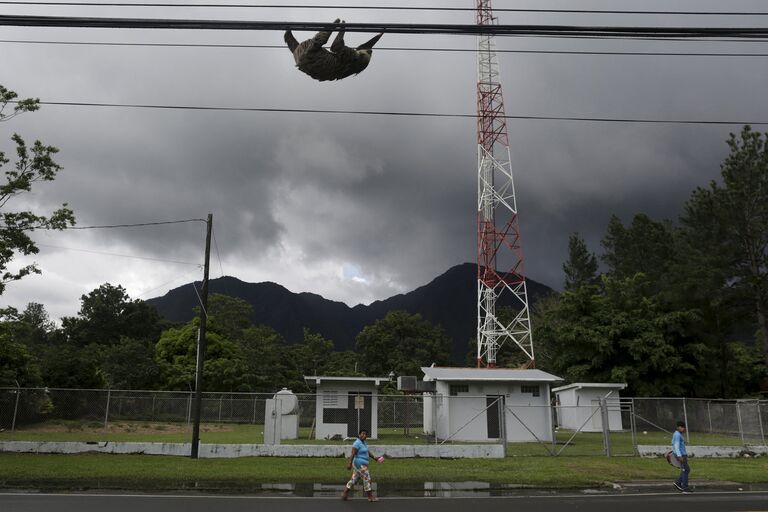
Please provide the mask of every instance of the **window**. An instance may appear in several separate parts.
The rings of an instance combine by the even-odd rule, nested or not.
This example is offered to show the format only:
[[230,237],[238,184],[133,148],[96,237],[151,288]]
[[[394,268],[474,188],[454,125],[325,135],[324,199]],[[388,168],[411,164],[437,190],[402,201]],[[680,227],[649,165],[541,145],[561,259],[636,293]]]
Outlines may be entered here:
[[344,407],[341,402],[340,398],[341,398],[340,394],[336,391],[326,390],[322,392],[322,404],[323,408],[340,408]]
[[455,396],[459,393],[467,393],[469,392],[469,388],[468,384],[450,384],[449,388],[449,392],[450,396]]
[[522,386],[521,384],[521,393],[528,393],[535,397],[539,397],[540,395],[540,387],[537,385],[527,385],[523,384]]

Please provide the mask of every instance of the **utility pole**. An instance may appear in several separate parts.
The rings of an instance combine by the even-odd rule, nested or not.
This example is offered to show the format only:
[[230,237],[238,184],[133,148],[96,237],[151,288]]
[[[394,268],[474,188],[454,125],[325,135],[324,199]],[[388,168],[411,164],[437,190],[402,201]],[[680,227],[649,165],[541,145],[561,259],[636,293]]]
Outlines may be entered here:
[[[478,133],[478,200],[477,221],[478,225],[477,328],[477,367],[495,368],[497,352],[504,343],[512,342],[529,357],[528,367],[535,367],[526,284],[523,269],[523,259],[518,221],[518,211],[511,162],[508,134],[494,37],[490,32],[479,35],[478,45],[477,121]],[[494,15],[490,0],[477,0],[477,25],[482,27],[499,24]],[[511,304],[515,310],[513,319],[504,321],[497,316],[497,304]]]
[[207,219],[207,228],[205,250],[204,273],[201,292],[199,297],[200,301],[200,323],[198,332],[197,347],[196,370],[195,390],[193,420],[193,428],[191,452],[191,458],[197,459],[199,451],[199,442],[202,396],[203,374],[206,345],[206,331],[208,311],[207,301],[208,297],[210,257],[210,252],[212,228],[212,214],[209,213]]

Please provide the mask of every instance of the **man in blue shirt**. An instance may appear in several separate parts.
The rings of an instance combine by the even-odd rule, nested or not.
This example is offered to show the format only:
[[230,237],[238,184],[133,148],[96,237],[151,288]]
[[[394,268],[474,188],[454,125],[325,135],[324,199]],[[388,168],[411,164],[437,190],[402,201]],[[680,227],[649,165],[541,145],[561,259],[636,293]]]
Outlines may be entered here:
[[690,493],[688,482],[690,471],[685,442],[683,435],[686,430],[686,426],[684,422],[680,421],[677,424],[676,430],[673,434],[672,439],[672,450],[674,455],[680,463],[680,474],[677,479],[673,484],[677,489],[683,493]]

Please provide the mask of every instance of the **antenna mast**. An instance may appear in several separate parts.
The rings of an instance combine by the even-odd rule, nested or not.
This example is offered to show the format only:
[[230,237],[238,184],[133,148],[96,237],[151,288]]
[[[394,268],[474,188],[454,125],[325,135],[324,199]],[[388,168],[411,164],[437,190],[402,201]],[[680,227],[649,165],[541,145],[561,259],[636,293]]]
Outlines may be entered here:
[[[523,260],[508,136],[494,35],[481,34],[478,39],[477,121],[478,125],[478,240],[477,367],[495,368],[497,352],[504,343],[511,341],[529,357],[528,367],[535,367],[526,284],[523,269]],[[498,24],[498,20],[494,15],[490,0],[477,0],[477,26]],[[500,319],[497,315],[497,305],[512,305],[514,317],[510,319]]]

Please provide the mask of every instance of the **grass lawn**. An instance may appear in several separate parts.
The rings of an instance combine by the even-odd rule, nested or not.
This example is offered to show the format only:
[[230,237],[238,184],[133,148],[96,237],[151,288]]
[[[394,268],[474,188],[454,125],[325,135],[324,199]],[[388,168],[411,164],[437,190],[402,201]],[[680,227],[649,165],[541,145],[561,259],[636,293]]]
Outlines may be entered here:
[[[348,476],[343,458],[270,458],[200,459],[164,456],[87,454],[79,455],[43,455],[1,453],[0,458],[0,487],[112,487],[134,489],[174,489],[191,487],[254,488],[263,483],[343,483]],[[644,459],[633,457],[546,457],[511,457],[479,461],[471,459],[393,459],[371,467],[374,479],[384,485],[410,489],[420,488],[424,482],[474,481],[542,487],[570,488],[600,485],[606,482],[642,480],[674,480],[677,471],[661,459]],[[693,481],[730,481],[744,483],[768,483],[768,457],[748,459],[691,459]]]
[[[191,441],[191,425],[182,423],[138,422],[111,422],[106,430],[100,422],[67,421],[62,420],[26,426],[12,432],[8,431],[0,432],[0,441],[18,440],[31,441],[79,441],[83,442],[116,441],[185,443]],[[512,456],[538,456],[547,455],[552,451],[564,456],[598,456],[603,454],[602,432],[581,432],[572,437],[573,431],[561,430],[556,433],[556,443],[509,443],[508,454]],[[203,443],[220,444],[263,444],[263,424],[217,423],[201,425],[200,439]],[[396,444],[423,444],[434,442],[420,432],[420,428],[411,428],[407,435],[402,428],[379,428],[379,439],[371,441],[372,446]],[[739,437],[697,433],[691,433],[689,445],[708,445],[735,446],[742,445]],[[613,455],[633,455],[632,435],[628,432],[617,432],[611,434],[611,447]],[[646,445],[670,445],[670,434],[662,432],[639,432],[637,442]],[[298,440],[284,440],[284,444],[332,444],[347,445],[350,441],[340,440],[336,441],[310,439],[310,428],[301,427]]]

